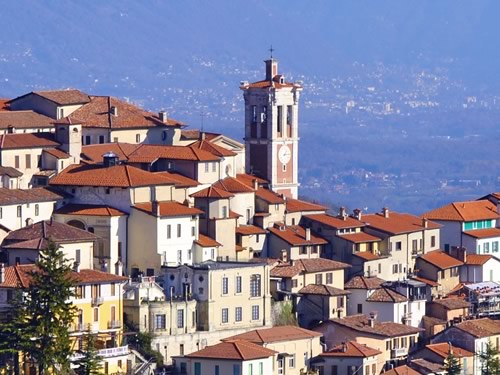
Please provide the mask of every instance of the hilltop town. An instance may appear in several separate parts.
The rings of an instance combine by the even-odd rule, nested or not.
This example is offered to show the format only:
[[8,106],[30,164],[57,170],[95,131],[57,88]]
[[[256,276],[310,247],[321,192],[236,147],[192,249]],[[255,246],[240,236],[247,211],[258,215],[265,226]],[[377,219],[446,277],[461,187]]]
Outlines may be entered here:
[[[299,181],[299,136],[302,81],[291,82],[280,73],[277,59],[266,60],[262,80],[239,82],[244,101],[243,140],[191,127],[164,111],[150,112],[119,98],[85,93],[77,89],[35,91],[0,100],[0,307],[4,320],[13,305],[14,292],[29,287],[29,275],[49,243],[55,242],[71,266],[77,285],[71,302],[78,310],[68,330],[75,350],[71,357],[74,369],[82,355],[82,338],[90,332],[94,336],[102,374],[175,374],[292,375],[296,374],[349,375],[445,374],[453,357],[464,374],[481,374],[486,364],[480,356],[489,342],[498,351],[500,336],[500,282],[498,253],[500,238],[500,193],[492,192],[469,201],[451,202],[418,216],[381,207],[377,212],[328,207],[315,201],[302,199]],[[10,373],[36,374],[22,352],[18,355],[0,355],[0,370]],[[149,357],[131,338],[147,333],[157,357]],[[320,164],[323,150],[314,150]]]

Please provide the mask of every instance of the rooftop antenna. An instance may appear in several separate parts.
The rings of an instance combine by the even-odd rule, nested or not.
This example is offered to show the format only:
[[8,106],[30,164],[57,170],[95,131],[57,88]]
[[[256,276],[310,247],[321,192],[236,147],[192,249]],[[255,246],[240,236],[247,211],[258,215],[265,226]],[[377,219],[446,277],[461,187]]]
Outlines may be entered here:
[[270,58],[273,59],[273,53],[275,50],[275,48],[274,50],[272,45],[271,45],[269,50],[270,52]]

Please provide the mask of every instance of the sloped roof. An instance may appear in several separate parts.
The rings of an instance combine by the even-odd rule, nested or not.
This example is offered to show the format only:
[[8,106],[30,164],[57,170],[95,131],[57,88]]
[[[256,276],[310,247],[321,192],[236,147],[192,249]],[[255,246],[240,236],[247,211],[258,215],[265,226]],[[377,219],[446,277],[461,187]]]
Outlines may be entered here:
[[475,337],[479,338],[483,337],[487,337],[500,334],[500,321],[487,318],[482,318],[480,319],[469,320],[453,325],[457,328]]
[[442,270],[460,266],[464,264],[463,262],[451,256],[440,250],[434,250],[422,255],[417,259],[417,263],[419,261],[424,261],[433,265],[438,268]]
[[187,187],[195,187],[201,184],[198,181],[185,176],[179,173],[175,172],[162,171],[160,172],[153,172],[153,173],[169,179],[173,181],[176,187],[180,188]]
[[296,212],[319,211],[326,211],[328,208],[324,206],[318,204],[297,199],[287,198],[286,203],[286,211],[290,213]]
[[378,302],[399,303],[409,301],[406,297],[390,289],[382,287],[383,288],[376,289],[365,301],[372,302]]
[[107,205],[83,204],[68,204],[54,211],[55,214],[76,215],[101,216],[123,216],[127,215],[127,213],[111,206]]
[[208,346],[196,352],[186,355],[187,358],[206,358],[228,360],[237,360],[242,361],[266,358],[273,356],[278,353],[276,351],[269,349],[245,340],[227,340],[212,346]]
[[252,188],[254,187],[254,182],[256,182],[259,184],[263,184],[268,183],[268,181],[259,177],[248,174],[237,174],[236,177],[239,181],[243,183]]
[[381,354],[380,351],[354,341],[349,341],[344,344],[337,345],[328,351],[320,354],[321,357],[361,357],[365,358],[375,356]]
[[364,223],[352,217],[348,216],[342,217],[334,216],[326,214],[315,214],[313,215],[305,215],[306,218],[319,223],[330,227],[336,229],[353,228],[364,227],[365,225]]
[[53,119],[47,116],[38,113],[31,110],[22,110],[18,111],[0,111],[0,129],[7,129],[11,127],[22,129],[35,128],[53,128]]
[[[200,140],[201,138],[201,131],[198,129],[182,129],[181,134],[181,140]],[[221,135],[217,133],[205,132],[203,132],[204,136],[205,134],[205,139],[210,141],[211,140]]]
[[71,155],[64,151],[60,149],[55,148],[53,149],[46,149],[42,151],[56,158],[57,159],[66,159],[71,158]]
[[375,254],[369,251],[360,251],[353,253],[353,255],[362,259],[365,261],[372,261],[381,259],[382,257]]
[[236,228],[236,232],[237,234],[246,235],[265,234],[266,230],[262,228],[258,227],[254,225],[241,225]]
[[199,233],[198,235],[198,239],[194,241],[202,247],[214,247],[221,246],[221,244],[212,238],[203,234]]
[[41,133],[28,133],[8,134],[4,134],[0,136],[0,149],[17,149],[30,148],[59,147],[60,145],[55,139],[54,133],[39,132]]
[[[158,205],[160,216],[163,217],[189,216],[198,215],[204,212],[196,208],[187,206],[180,203],[176,201],[159,201],[161,202],[156,202]],[[148,202],[144,203],[137,203],[132,207],[151,215],[155,215],[155,212],[153,212],[153,202]]]
[[270,275],[273,277],[292,277],[300,273],[312,273],[344,269],[351,267],[351,265],[344,263],[324,258],[315,258],[311,259],[300,259],[294,260],[289,263],[280,263],[270,270]]
[[281,204],[285,203],[285,200],[281,196],[274,192],[270,190],[263,188],[259,187],[256,191],[255,196],[258,198],[263,200],[268,203],[273,204]]
[[101,163],[103,160],[103,155],[107,153],[112,152],[118,157],[120,161],[124,161],[128,160],[128,156],[140,146],[139,144],[122,143],[116,142],[118,143],[97,144],[91,145],[83,145],[81,154],[83,158],[89,161],[96,163]]
[[312,245],[319,245],[328,243],[325,239],[311,232],[310,236],[310,240],[306,240],[306,229],[302,227],[297,225],[289,226],[279,226],[279,224],[277,228],[276,226],[268,228],[268,231],[293,246]]
[[392,235],[417,232],[427,229],[436,229],[441,227],[441,226],[431,221],[427,221],[427,228],[424,226],[423,219],[417,216],[405,213],[389,212],[386,218],[383,213],[370,214],[364,215],[362,221],[368,226]]
[[0,205],[11,205],[27,203],[47,202],[54,201],[58,201],[62,200],[67,196],[63,193],[59,193],[49,188],[41,187],[29,189],[16,189],[0,188]]
[[464,233],[464,234],[474,238],[480,238],[478,239],[485,238],[489,238],[500,237],[500,228],[486,228],[484,229],[479,229],[467,231],[462,232]]
[[201,190],[194,193],[190,195],[190,197],[199,198],[225,199],[227,199],[233,197],[235,195],[224,190],[222,190],[212,185],[207,188]]
[[73,186],[83,186],[116,187],[126,188],[157,185],[174,185],[172,181],[161,176],[129,165],[118,165],[107,167],[100,165],[77,165],[75,164],[70,166],[49,181],[50,185]]
[[451,348],[451,350],[454,356],[459,357],[470,357],[474,356],[474,353],[453,345],[449,343],[439,343],[435,344],[429,344],[425,347],[438,355],[443,358],[447,358]]
[[1,176],[6,175],[10,177],[20,177],[24,174],[22,172],[12,167],[8,167],[0,166],[0,174]]
[[354,276],[344,285],[344,289],[377,289],[381,287],[385,280],[376,277]]
[[468,265],[483,265],[490,260],[494,258],[492,255],[482,254],[467,254],[465,264]]
[[295,326],[277,326],[270,328],[265,328],[257,329],[230,337],[222,341],[231,340],[245,340],[259,345],[276,342],[290,341],[314,338],[315,337],[320,337],[323,335],[320,333]]
[[432,287],[437,287],[435,286],[441,285],[439,283],[432,280],[427,279],[422,277],[416,276],[411,278],[414,280],[416,280],[424,283]]
[[470,307],[470,303],[461,298],[455,298],[449,297],[447,298],[435,299],[431,302],[444,307],[447,310],[461,309]]
[[476,200],[478,201],[454,202],[430,211],[422,215],[423,217],[434,220],[467,222],[472,221],[494,219],[500,218],[500,216],[497,212],[496,205],[487,200]]
[[190,147],[195,148],[197,148],[203,150],[220,157],[230,157],[238,155],[234,152],[218,145],[205,139],[206,140],[200,140],[191,144]]
[[[35,91],[32,93],[49,100],[59,105],[65,105],[84,104],[90,102],[89,95],[79,90],[73,89],[66,89],[62,90]],[[18,98],[11,100],[13,101]]]
[[340,234],[339,233],[338,237],[346,240],[353,243],[358,243],[377,242],[382,240],[378,237],[374,236],[364,232],[356,232],[358,233]]
[[382,322],[374,321],[373,327],[370,325],[368,316],[364,315],[352,315],[341,318],[335,318],[328,321],[337,324],[338,324],[356,331],[385,337],[396,337],[419,333],[423,329],[412,327],[407,325],[391,322]]
[[338,288],[333,287],[328,285],[318,284],[308,284],[299,290],[299,294],[319,295],[328,296],[339,296],[351,294],[351,292]]
[[174,146],[164,145],[140,144],[137,148],[128,154],[128,161],[131,163],[151,163],[159,159],[177,160],[192,161],[196,162],[219,161],[221,157],[214,155],[214,154],[204,150],[189,146]]
[[392,369],[382,373],[379,375],[421,375],[419,372],[406,365],[396,367]]
[[254,192],[253,188],[250,187],[243,183],[237,179],[232,177],[227,177],[214,183],[213,186],[219,189],[224,190],[231,193],[252,193]]

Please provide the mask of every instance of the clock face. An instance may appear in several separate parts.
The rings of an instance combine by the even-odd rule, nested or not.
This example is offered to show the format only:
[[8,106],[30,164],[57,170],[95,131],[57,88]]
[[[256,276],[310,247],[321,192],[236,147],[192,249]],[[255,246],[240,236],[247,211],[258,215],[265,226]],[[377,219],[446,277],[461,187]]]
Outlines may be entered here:
[[291,157],[291,151],[289,147],[285,145],[284,145],[279,149],[278,153],[278,157],[280,161],[282,164],[286,164],[290,161]]

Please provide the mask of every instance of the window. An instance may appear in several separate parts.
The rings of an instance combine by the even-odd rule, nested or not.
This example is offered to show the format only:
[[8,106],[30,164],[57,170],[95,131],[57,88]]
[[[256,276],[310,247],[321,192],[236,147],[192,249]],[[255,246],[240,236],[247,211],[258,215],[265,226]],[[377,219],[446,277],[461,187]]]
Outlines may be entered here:
[[76,289],[76,298],[81,299],[85,298],[85,286],[79,285]]
[[431,247],[435,247],[436,245],[436,236],[431,236]]
[[201,368],[201,363],[199,362],[195,362],[194,365],[194,375],[202,375]]
[[22,206],[18,205],[20,206],[17,206],[17,217],[21,217],[22,215]]
[[31,167],[31,156],[32,155],[29,154],[25,155],[26,167],[28,169],[32,168]]
[[171,226],[169,223],[167,226],[167,239],[170,239],[171,237]]
[[277,129],[278,135],[281,135],[282,129],[283,108],[283,106],[278,106],[277,117]]
[[322,284],[322,274],[316,274],[315,277],[315,284]]
[[298,285],[298,280],[296,279],[292,279],[292,288],[296,288]]
[[263,375],[263,362],[259,362],[259,375]]
[[228,323],[229,321],[229,312],[228,308],[222,308],[222,323]]
[[209,171],[209,164],[207,161],[205,164],[205,173],[208,173]]
[[492,241],[492,252],[498,252],[498,241],[494,241],[493,243]]
[[235,310],[235,321],[237,322],[241,322],[242,320],[242,307],[236,307]]
[[362,304],[358,304],[357,307],[357,312],[358,314],[362,314],[363,309],[363,305]]
[[[179,352],[181,356],[184,355],[184,344],[180,344],[179,351]],[[181,368],[182,370],[182,365]]]
[[212,172],[216,172],[216,162],[212,162]]
[[251,107],[252,123],[256,123],[257,121],[257,107],[256,105],[252,105]]
[[261,295],[261,279],[260,275],[256,274],[255,274],[251,276],[250,281],[250,293],[251,297],[260,297]]
[[247,374],[249,375],[253,375],[253,365],[254,364],[250,363],[248,365],[248,370]]
[[177,224],[177,236],[178,238],[181,237],[181,224]]
[[87,145],[91,144],[91,137],[87,135],[86,137],[85,135],[85,144]]
[[222,293],[223,295],[227,295],[228,293],[228,277],[223,277],[222,280]]
[[376,368],[376,363],[375,363],[373,364],[372,365],[372,374],[376,374],[377,373]]
[[192,226],[191,235],[193,237],[195,237],[196,233],[196,227],[194,226]]
[[4,218],[3,217],[3,211],[1,206],[0,208],[0,219]]
[[307,251],[307,246],[304,246],[300,247],[300,252],[301,254],[305,254],[309,253]]
[[115,296],[116,294],[116,285],[115,283],[111,283],[111,296]]
[[233,375],[241,375],[240,365],[238,364],[233,364]]
[[118,137],[114,137],[113,140],[114,143],[117,143],[118,141]]
[[398,272],[398,264],[393,264],[393,274],[399,273]]
[[20,159],[18,155],[16,155],[15,158],[15,168],[18,168],[16,169],[20,168]]
[[140,134],[136,134],[136,143],[140,143],[141,139],[140,138]]
[[259,305],[253,305],[252,308],[252,320],[259,320],[260,313],[259,309]]
[[79,263],[81,263],[81,250],[79,249],[78,248],[75,252],[75,261]]
[[440,271],[440,278],[443,279],[445,278],[445,271],[443,270],[444,271]]
[[402,243],[401,241],[397,241],[395,244],[395,250],[397,251],[401,251],[402,249]]
[[177,328],[184,328],[184,310],[182,309],[178,310],[177,311]]
[[35,204],[35,216],[39,216],[39,204]]
[[318,253],[319,245],[314,246],[314,244],[311,248],[311,252],[312,254],[316,254]]
[[381,267],[382,264],[380,263],[378,263],[378,273],[380,274],[382,272]]
[[369,372],[370,370],[370,366],[368,365],[367,365],[365,367],[365,374],[369,375],[367,374],[371,373]]
[[104,144],[105,142],[104,135],[100,135],[99,138],[99,144]]
[[295,366],[295,354],[294,354],[290,356],[289,359],[289,366],[290,368],[294,368]]
[[418,242],[415,238],[412,242],[412,251],[415,252],[418,250]]
[[227,210],[227,206],[223,206],[222,209],[222,216],[223,218],[227,218],[228,214]]
[[490,242],[485,242],[483,246],[484,252],[485,253],[489,253],[490,248],[489,243]]
[[331,371],[332,369],[331,374],[334,375],[338,375],[338,367],[337,365],[333,365]]
[[178,264],[182,264],[182,250],[178,250],[177,253],[177,262]]
[[97,307],[92,310],[94,310],[93,313],[94,322],[98,322],[99,320],[99,311]]
[[216,375],[220,375],[220,370],[219,365],[215,365],[215,370],[214,374]]
[[165,330],[166,328],[166,315],[164,314],[159,314],[155,315],[155,329],[158,330]]
[[236,292],[234,293],[240,294],[238,293],[242,293],[242,277],[240,276],[236,276]]

